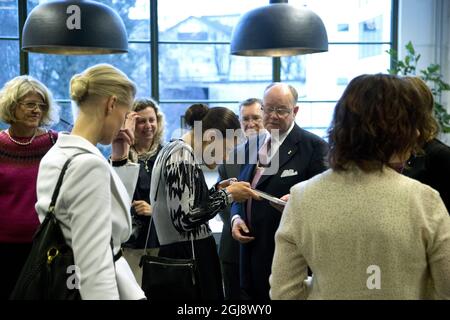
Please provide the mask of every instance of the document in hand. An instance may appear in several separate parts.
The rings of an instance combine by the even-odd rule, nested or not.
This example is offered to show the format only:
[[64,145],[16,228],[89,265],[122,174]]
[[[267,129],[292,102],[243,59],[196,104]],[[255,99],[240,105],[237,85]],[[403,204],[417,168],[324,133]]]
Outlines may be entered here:
[[276,204],[283,206],[285,206],[287,202],[284,201],[271,195],[259,190],[255,189],[253,189],[260,197],[265,199]]

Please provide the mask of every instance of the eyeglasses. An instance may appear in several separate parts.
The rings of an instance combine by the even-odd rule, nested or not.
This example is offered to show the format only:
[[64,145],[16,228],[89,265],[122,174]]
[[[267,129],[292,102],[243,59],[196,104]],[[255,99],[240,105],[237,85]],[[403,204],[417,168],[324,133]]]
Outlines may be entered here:
[[26,101],[24,102],[19,102],[21,105],[25,107],[25,109],[30,110],[30,111],[35,109],[37,106],[41,111],[45,111],[48,110],[48,104],[44,103],[36,102]]
[[259,116],[251,116],[247,117],[243,117],[242,119],[242,122],[246,123],[253,122],[261,122],[262,120],[263,119]]
[[291,114],[292,110],[292,109],[283,108],[279,107],[269,107],[265,106],[267,107],[262,107],[263,112],[266,114],[270,114],[274,112],[275,112],[277,116],[283,117],[288,115]]

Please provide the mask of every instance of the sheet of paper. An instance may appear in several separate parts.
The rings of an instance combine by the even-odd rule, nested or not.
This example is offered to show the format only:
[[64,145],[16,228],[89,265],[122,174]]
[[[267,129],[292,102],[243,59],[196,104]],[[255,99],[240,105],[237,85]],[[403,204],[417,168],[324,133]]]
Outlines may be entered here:
[[286,205],[286,202],[281,200],[280,199],[270,195],[266,193],[256,189],[253,189],[259,196],[265,199],[269,200],[269,201],[279,205],[284,206]]

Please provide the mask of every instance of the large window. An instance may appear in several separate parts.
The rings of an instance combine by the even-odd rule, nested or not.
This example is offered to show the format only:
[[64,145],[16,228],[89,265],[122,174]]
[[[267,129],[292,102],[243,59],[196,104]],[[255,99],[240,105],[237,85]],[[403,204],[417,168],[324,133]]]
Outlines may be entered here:
[[[0,87],[3,86],[6,81],[20,74],[19,44],[18,11],[18,5],[16,0],[0,0],[0,60],[2,64],[0,75]],[[4,127],[0,121],[0,128]]]
[[[233,28],[240,15],[254,8],[269,4],[269,0],[126,0],[98,0],[117,11],[125,23],[129,40],[129,52],[123,55],[77,56],[50,55],[19,52],[19,26],[23,24],[25,17],[20,12],[29,12],[40,3],[49,0],[0,0],[0,60],[2,64],[0,75],[0,88],[8,80],[20,74],[31,74],[46,84],[53,92],[61,107],[60,122],[54,125],[55,130],[70,130],[77,109],[69,101],[69,80],[75,74],[96,63],[104,62],[112,64],[126,73],[138,84],[138,97],[152,97],[159,102],[166,117],[166,140],[179,136],[185,110],[194,102],[203,102],[211,105],[228,107],[236,112],[240,101],[253,97],[261,98],[265,87],[272,81],[288,82],[298,89],[300,110],[296,120],[302,127],[323,137],[330,122],[335,104],[350,80],[358,74],[384,72],[389,68],[389,56],[384,52],[393,46],[391,27],[393,15],[393,5],[397,0],[289,0],[290,4],[301,7],[306,6],[316,12],[323,20],[329,37],[329,52],[318,54],[280,58],[230,56],[229,45]],[[206,171],[207,183],[211,184],[217,179],[215,174]],[[212,231],[221,231],[221,224],[216,218],[211,225]],[[98,146],[106,156],[110,151],[108,147]],[[0,123],[0,128],[4,128],[5,124]]]
[[0,0],[0,58],[3,64],[0,76],[0,87],[9,79],[23,73],[31,74],[46,84],[53,92],[61,107],[61,121],[54,126],[58,130],[69,130],[76,110],[71,104],[69,98],[69,81],[72,76],[93,64],[102,62],[111,63],[124,71],[138,84],[138,97],[150,96],[159,101],[167,119],[166,140],[178,135],[184,112],[192,102],[204,102],[214,106],[225,106],[237,111],[238,102],[250,97],[261,98],[264,89],[271,81],[284,81],[294,85],[299,92],[300,111],[296,121],[306,129],[324,136],[332,115],[335,104],[350,80],[361,73],[385,72],[389,67],[390,60],[385,51],[393,46],[391,32],[393,0],[290,0],[290,4],[301,7],[306,6],[316,12],[324,21],[329,37],[329,52],[325,53],[276,59],[261,57],[239,57],[229,55],[229,44],[233,27],[241,14],[260,6],[269,4],[269,0],[193,0],[189,1],[179,0],[103,0],[99,1],[115,9],[123,19],[129,36],[129,53],[121,55],[79,56],[67,56],[20,53],[19,44],[20,27],[25,17],[19,12],[29,12],[43,0]]

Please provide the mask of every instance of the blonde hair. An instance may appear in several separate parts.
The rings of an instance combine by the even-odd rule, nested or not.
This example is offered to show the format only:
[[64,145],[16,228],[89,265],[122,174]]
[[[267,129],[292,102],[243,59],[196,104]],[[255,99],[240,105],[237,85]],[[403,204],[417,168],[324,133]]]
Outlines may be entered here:
[[55,121],[58,116],[58,108],[54,103],[52,94],[48,88],[41,82],[29,75],[23,75],[14,78],[6,83],[0,91],[0,118],[4,123],[12,124],[17,121],[15,114],[16,107],[22,98],[31,93],[35,93],[40,95],[48,106],[48,110],[42,110],[42,117],[39,126],[45,125],[49,125]]
[[105,97],[116,96],[119,102],[130,105],[136,93],[136,84],[128,78],[126,74],[113,66],[108,64],[97,64],[72,77],[70,83],[70,95],[72,100],[79,106],[83,105],[84,103],[92,98],[99,97]]
[[[151,155],[155,154],[158,149],[159,145],[162,145],[164,141],[165,118],[158,105],[153,99],[149,98],[143,98],[139,99],[136,99],[133,104],[132,111],[138,112],[143,110],[147,108],[152,108],[156,115],[158,127],[153,140],[152,145],[149,150],[146,154]],[[130,159],[135,162],[137,162],[138,156],[133,150],[130,150]]]

